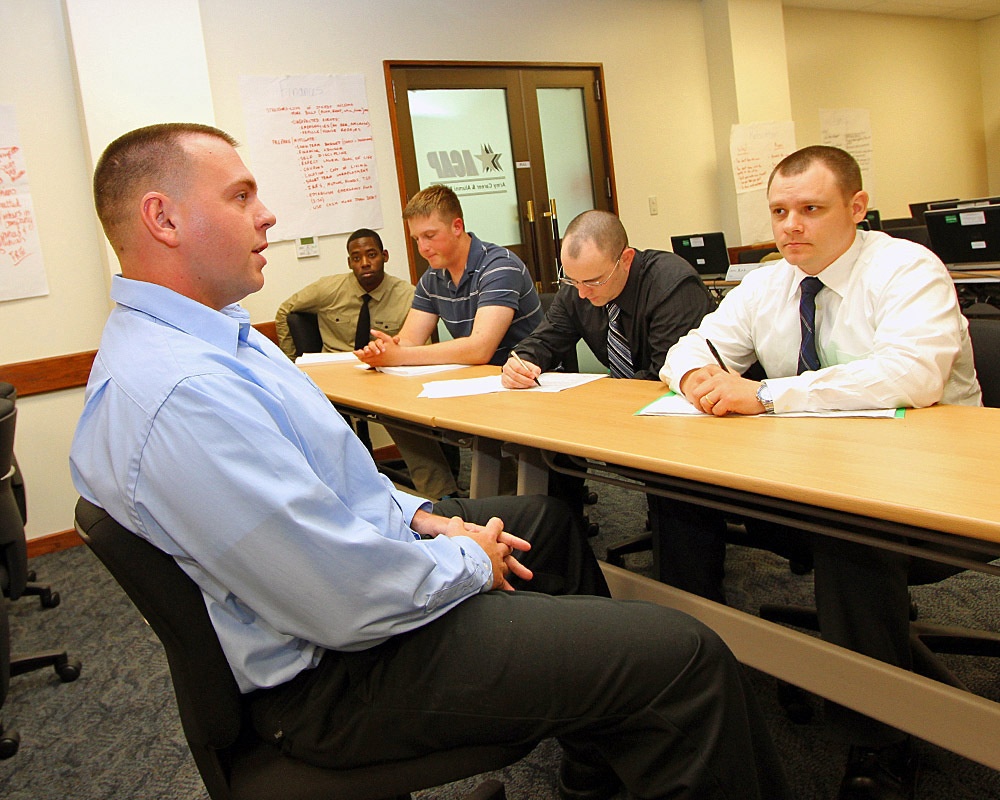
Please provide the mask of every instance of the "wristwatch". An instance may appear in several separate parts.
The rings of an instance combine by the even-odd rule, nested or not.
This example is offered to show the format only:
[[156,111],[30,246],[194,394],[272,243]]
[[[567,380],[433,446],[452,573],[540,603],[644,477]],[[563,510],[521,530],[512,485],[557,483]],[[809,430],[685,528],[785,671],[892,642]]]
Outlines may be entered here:
[[767,386],[766,381],[762,381],[756,393],[756,398],[764,407],[765,413],[772,414],[774,413],[774,407],[772,395],[769,387]]

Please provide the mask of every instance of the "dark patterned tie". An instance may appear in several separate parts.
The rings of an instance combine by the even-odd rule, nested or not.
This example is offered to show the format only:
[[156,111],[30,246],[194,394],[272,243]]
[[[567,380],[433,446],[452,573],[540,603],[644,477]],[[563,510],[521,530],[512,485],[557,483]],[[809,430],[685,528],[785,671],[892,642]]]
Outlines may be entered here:
[[608,353],[611,378],[633,378],[634,372],[629,345],[623,329],[620,317],[621,309],[614,303],[608,303],[609,326],[608,333]]
[[797,374],[820,369],[820,363],[816,348],[815,337],[815,313],[816,309],[815,300],[817,293],[825,286],[818,277],[810,276],[802,280],[800,284],[800,306],[799,311],[801,335]]
[[360,349],[366,346],[371,340],[370,330],[371,326],[369,303],[371,295],[366,293],[362,297],[362,303],[359,314],[355,336],[355,349]]

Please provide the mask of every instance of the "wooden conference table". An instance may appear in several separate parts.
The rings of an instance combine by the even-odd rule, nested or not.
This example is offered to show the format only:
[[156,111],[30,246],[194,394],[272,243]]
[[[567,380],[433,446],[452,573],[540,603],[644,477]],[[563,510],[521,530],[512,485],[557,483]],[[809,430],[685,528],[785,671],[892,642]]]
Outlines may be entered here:
[[[841,419],[753,417],[638,417],[634,413],[666,391],[659,382],[604,379],[560,393],[516,392],[443,399],[417,397],[426,381],[497,374],[497,367],[472,367],[421,377],[399,377],[363,370],[352,364],[311,365],[303,368],[341,411],[466,439],[473,451],[473,496],[496,490],[501,443],[517,445],[521,466],[519,490],[540,486],[552,453],[573,456],[638,488],[784,523],[815,532],[890,546],[879,536],[890,535],[969,545],[1000,558],[1000,505],[992,444],[1000,440],[1000,409],[943,406],[907,411],[903,419]],[[988,731],[1000,731],[1000,704],[882,663],[775,624],[617,568],[603,565],[614,597],[645,599],[685,610],[718,630],[742,662],[860,711],[995,769],[1000,769],[1000,749]],[[980,570],[1000,575],[998,567],[977,565]]]

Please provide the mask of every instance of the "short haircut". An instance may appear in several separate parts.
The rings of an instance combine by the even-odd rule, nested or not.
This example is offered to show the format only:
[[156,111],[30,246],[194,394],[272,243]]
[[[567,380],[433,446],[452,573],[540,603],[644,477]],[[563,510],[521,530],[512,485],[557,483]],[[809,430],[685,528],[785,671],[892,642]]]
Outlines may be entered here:
[[109,242],[117,252],[121,252],[133,203],[145,192],[154,190],[171,191],[176,189],[178,179],[183,177],[188,163],[182,140],[189,135],[208,135],[222,140],[235,147],[238,143],[230,135],[214,127],[196,123],[162,123],[136,129],[119,137],[107,146],[96,165],[93,182],[95,208]]
[[378,233],[370,229],[364,228],[354,231],[349,237],[346,244],[348,251],[350,250],[350,244],[357,240],[365,238],[370,238],[374,240],[379,251],[383,251],[385,249],[382,241]]
[[598,250],[612,259],[617,258],[628,245],[627,233],[619,218],[614,213],[598,210],[590,210],[582,213],[572,220],[567,227],[562,241],[567,248],[567,254],[574,258],[578,257],[584,242],[591,241]]
[[425,188],[412,197],[404,209],[402,215],[404,220],[428,217],[436,213],[449,222],[457,218],[464,218],[460,202],[454,191],[447,186],[436,184]]
[[768,192],[775,175],[791,176],[798,175],[806,171],[816,162],[820,162],[832,172],[844,196],[848,200],[863,188],[860,168],[857,162],[851,154],[839,148],[825,145],[813,145],[801,149],[789,155],[776,165],[769,178],[767,186]]

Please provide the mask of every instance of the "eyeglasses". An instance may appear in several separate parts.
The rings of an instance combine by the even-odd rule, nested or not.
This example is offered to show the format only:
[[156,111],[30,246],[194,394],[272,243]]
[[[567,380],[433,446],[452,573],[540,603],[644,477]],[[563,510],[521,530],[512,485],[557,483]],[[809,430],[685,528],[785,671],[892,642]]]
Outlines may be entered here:
[[561,285],[576,288],[581,285],[592,288],[598,288],[608,283],[619,265],[622,256],[627,246],[627,244],[622,250],[615,262],[613,268],[602,278],[579,281],[566,277],[562,272],[562,268],[560,265],[560,274],[557,279]]

